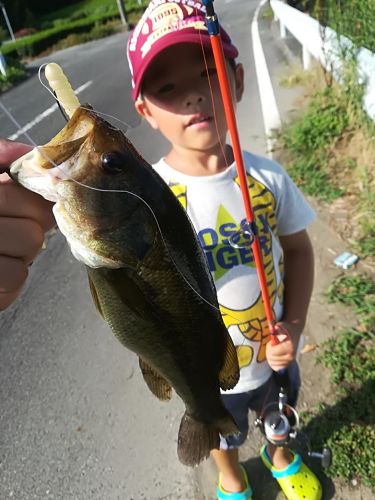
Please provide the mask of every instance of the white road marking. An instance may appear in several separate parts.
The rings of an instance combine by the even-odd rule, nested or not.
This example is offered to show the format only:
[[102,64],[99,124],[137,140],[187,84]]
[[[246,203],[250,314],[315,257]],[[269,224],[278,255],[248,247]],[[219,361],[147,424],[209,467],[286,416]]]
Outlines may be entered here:
[[[39,123],[48,116],[58,109],[57,103],[55,103],[45,111],[38,115],[31,121],[25,125],[15,133],[8,137],[9,140],[15,140],[17,139],[32,128]],[[90,86],[94,82],[88,81],[82,85],[75,90],[75,94],[79,94]]]
[[267,153],[272,159],[273,140],[271,136],[274,130],[280,128],[281,124],[281,120],[274,93],[273,88],[260,38],[258,24],[258,18],[259,12],[267,0],[261,0],[254,14],[251,27],[252,35],[254,59],[259,91],[267,144]]

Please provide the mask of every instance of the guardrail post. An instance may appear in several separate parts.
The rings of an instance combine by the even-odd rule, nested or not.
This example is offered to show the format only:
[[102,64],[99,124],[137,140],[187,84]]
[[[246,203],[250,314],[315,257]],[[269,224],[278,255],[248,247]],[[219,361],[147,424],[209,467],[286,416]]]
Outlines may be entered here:
[[282,21],[280,19],[280,37],[283,39],[287,38],[286,37],[286,28]]
[[302,60],[303,68],[306,70],[310,68],[311,66],[312,61],[312,57],[305,44],[302,47]]
[[4,57],[2,53],[0,51],[0,71],[4,77],[5,77],[7,73],[6,70],[6,62]]

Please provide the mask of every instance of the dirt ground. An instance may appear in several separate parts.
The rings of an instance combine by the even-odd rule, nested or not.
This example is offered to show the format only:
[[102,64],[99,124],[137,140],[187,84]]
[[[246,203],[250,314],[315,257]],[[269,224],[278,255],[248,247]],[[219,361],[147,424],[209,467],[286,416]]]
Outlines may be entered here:
[[[307,344],[317,344],[317,350],[301,355],[300,362],[302,378],[302,385],[298,405],[298,410],[313,406],[319,402],[331,402],[332,387],[329,382],[329,371],[321,365],[317,365],[315,361],[320,344],[344,327],[356,324],[355,314],[349,309],[337,304],[328,304],[324,296],[326,289],[339,274],[343,272],[334,265],[334,258],[342,252],[349,249],[344,242],[332,228],[333,223],[332,218],[327,211],[310,199],[318,215],[316,220],[311,226],[309,232],[313,243],[315,254],[315,284],[309,314],[308,323],[304,333]],[[253,500],[280,500],[285,498],[276,483],[262,464],[259,455],[259,450],[264,441],[263,435],[252,425],[253,432],[240,450],[240,459],[247,470],[254,491]],[[332,480],[325,475],[318,460],[314,459],[307,459],[304,455],[304,459],[315,472],[323,484],[323,500],[334,498],[338,500],[372,500],[375,496],[369,489],[361,485],[351,486],[337,480]],[[213,500],[215,496],[215,487],[217,476],[214,464],[209,459],[199,469],[199,477],[204,500]],[[360,262],[357,266],[358,270],[365,269],[366,264]],[[249,420],[254,420],[252,415]]]

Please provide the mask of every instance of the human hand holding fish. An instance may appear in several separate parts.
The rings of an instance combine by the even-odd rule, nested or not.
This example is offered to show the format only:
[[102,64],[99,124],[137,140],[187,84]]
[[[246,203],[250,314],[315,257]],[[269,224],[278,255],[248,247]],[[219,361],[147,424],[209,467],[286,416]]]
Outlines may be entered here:
[[[178,456],[183,464],[195,465],[208,456],[211,449],[219,448],[219,434],[228,435],[237,433],[237,427],[221,400],[220,391],[234,387],[239,377],[237,353],[221,316],[213,281],[195,232],[183,208],[168,186],[140,155],[122,132],[105,121],[89,105],[71,109],[69,122],[48,144],[35,148],[11,165],[11,176],[22,185],[56,203],[53,208],[58,226],[66,238],[75,257],[86,265],[91,293],[97,309],[122,344],[137,354],[143,376],[150,390],[161,400],[171,399],[172,387],[185,403],[186,410],[181,422],[178,440]],[[71,96],[62,83],[61,72],[54,72],[62,96]]]
[[28,267],[41,249],[44,239],[44,235],[55,223],[52,211],[52,204],[40,196],[14,183],[6,172],[12,162],[30,150],[30,146],[20,143],[0,139],[0,310],[4,310],[16,300],[28,275]]

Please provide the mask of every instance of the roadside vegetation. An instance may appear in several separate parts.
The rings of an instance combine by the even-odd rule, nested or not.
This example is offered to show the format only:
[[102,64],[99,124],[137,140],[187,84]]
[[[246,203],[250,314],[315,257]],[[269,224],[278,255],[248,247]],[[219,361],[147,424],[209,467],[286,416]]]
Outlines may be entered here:
[[305,431],[311,438],[313,450],[328,445],[333,453],[333,465],[325,472],[331,476],[337,476],[355,485],[360,482],[369,487],[375,489],[375,464],[374,455],[375,433],[375,310],[375,281],[357,273],[353,272],[336,279],[327,292],[327,300],[332,303],[340,303],[354,309],[358,323],[338,333],[335,337],[328,340],[321,346],[317,361],[330,369],[330,380],[335,391],[336,401],[332,404],[321,403],[317,408],[305,413],[303,419],[305,423]]
[[341,35],[349,37],[357,46],[351,52],[342,47],[341,55],[345,70],[339,85],[328,72],[318,66],[307,72],[294,68],[282,80],[283,85],[303,85],[304,95],[297,114],[282,129],[279,136],[279,153],[290,174],[305,193],[314,197],[330,216],[333,227],[347,243],[348,250],[358,254],[367,272],[363,275],[351,269],[335,280],[327,292],[327,300],[352,308],[357,322],[320,345],[317,362],[329,370],[332,387],[333,402],[324,402],[303,415],[306,433],[311,437],[313,449],[328,444],[333,452],[333,466],[327,470],[327,475],[340,478],[354,486],[361,483],[375,490],[375,463],[373,450],[375,446],[375,190],[375,124],[363,110],[364,86],[359,81],[356,65],[356,55],[358,47],[365,47],[375,52],[375,12],[373,0],[332,1],[289,1],[316,17],[323,26],[329,26]]
[[292,177],[304,192],[315,197],[318,201],[325,202],[326,209],[332,214],[332,221],[336,229],[362,259],[374,257],[375,238],[375,125],[367,116],[362,107],[363,88],[357,83],[357,74],[349,62],[349,66],[343,85],[337,84],[319,68],[305,74],[296,73],[284,79],[284,84],[306,84],[304,97],[308,102],[302,113],[282,129],[279,139],[279,144],[283,151],[283,161],[287,166]]
[[[375,0],[343,0],[339,2],[331,0],[289,1],[318,19],[322,26],[329,26],[339,34],[350,38],[355,45],[350,51],[343,42],[339,53],[345,68],[340,84],[336,83],[330,74],[318,67],[313,74],[294,77],[295,83],[305,83],[308,105],[297,119],[284,128],[280,137],[280,144],[287,152],[292,176],[305,192],[324,202],[328,202],[333,213],[337,208],[341,212],[346,211],[347,224],[335,227],[362,258],[374,257],[375,241],[375,124],[363,110],[364,83],[357,83],[360,81],[356,65],[356,56],[359,49],[365,47],[375,52]],[[322,29],[323,40],[326,32]]]
[[[108,36],[117,32],[122,29],[122,25],[116,0],[80,0],[82,1],[68,5],[44,15],[29,15],[29,25],[20,31],[21,36],[14,42],[8,42],[0,47],[7,64],[7,76],[0,75],[0,92],[8,89],[27,76],[25,64],[32,58],[48,55],[50,53],[72,46]],[[127,20],[130,26],[136,22],[142,14],[148,0],[126,0],[126,7]],[[3,27],[0,31],[0,42],[5,40],[9,35]]]
[[287,0],[288,4],[318,19],[321,25],[330,27],[338,33],[346,36],[352,40],[357,47],[365,47],[375,53],[375,5],[374,0]]

